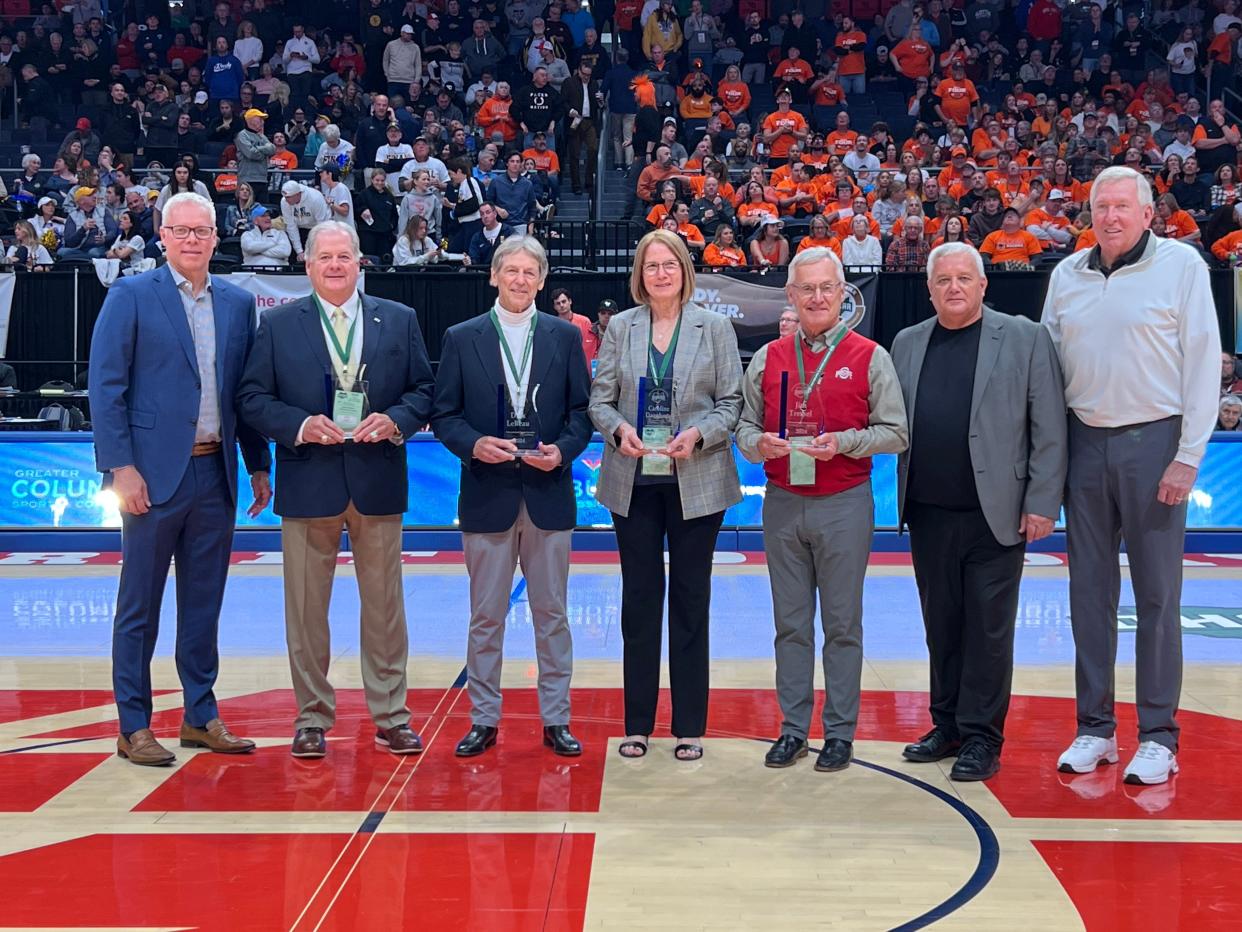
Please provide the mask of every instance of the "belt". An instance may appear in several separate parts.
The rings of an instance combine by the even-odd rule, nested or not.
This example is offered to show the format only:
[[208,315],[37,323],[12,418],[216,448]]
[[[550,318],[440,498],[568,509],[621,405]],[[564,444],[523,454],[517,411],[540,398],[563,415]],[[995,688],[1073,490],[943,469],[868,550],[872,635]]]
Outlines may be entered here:
[[222,448],[220,441],[210,441],[208,442],[197,442],[193,444],[191,455],[194,457],[212,455],[220,452]]

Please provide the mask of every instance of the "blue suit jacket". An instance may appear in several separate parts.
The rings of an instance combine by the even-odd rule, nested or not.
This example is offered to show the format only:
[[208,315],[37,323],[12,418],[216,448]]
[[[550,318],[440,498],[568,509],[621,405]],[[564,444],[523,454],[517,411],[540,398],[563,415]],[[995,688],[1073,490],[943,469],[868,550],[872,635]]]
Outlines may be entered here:
[[524,501],[533,524],[544,530],[568,530],[576,525],[576,505],[572,477],[572,462],[585,448],[593,431],[587,415],[590,387],[579,329],[553,315],[541,314],[534,332],[530,384],[539,384],[539,420],[543,442],[559,446],[563,465],[548,473],[520,463],[485,464],[472,458],[473,447],[480,437],[497,435],[497,387],[504,383],[499,338],[487,313],[450,328],[444,336],[437,378],[432,425],[438,439],[462,461],[459,498],[459,524],[463,532],[492,533],[508,530],[516,521],[520,503]]
[[[332,413],[331,398],[324,381],[333,371],[317,308],[309,296],[264,312],[238,393],[238,407],[246,421],[276,442],[275,511],[281,516],[302,518],[336,516],[352,501],[359,512],[369,515],[402,514],[408,508],[406,454],[404,444],[348,442],[330,447],[313,443],[295,444],[298,432],[307,416]],[[434,380],[415,311],[399,303],[362,295],[363,334],[362,353],[371,410],[389,415],[406,438],[423,428],[430,416]]]
[[[151,503],[162,504],[173,496],[181,482],[191,458],[200,404],[201,384],[191,328],[169,267],[165,266],[147,273],[118,279],[110,289],[93,332],[88,380],[97,468],[104,473],[121,466],[135,465],[146,482]],[[237,420],[233,398],[253,341],[254,299],[246,292],[215,276],[211,277],[216,339],[216,375],[225,465],[234,502],[237,494],[236,443],[240,443],[249,472],[269,470],[270,454],[263,437]]]

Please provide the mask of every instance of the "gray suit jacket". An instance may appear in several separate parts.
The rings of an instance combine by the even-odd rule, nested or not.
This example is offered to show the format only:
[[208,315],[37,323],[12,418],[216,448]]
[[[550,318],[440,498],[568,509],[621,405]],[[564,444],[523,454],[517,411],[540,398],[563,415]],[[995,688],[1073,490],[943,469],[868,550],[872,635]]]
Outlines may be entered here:
[[[968,441],[980,504],[991,531],[1001,544],[1014,545],[1024,538],[1017,532],[1022,514],[1058,517],[1067,471],[1067,423],[1062,376],[1055,350],[1045,329],[1026,318],[1001,314],[985,306],[974,380]],[[937,319],[931,318],[898,333],[891,352],[909,415],[911,450],[919,441],[914,429],[919,380],[926,349]],[[899,526],[904,527],[904,504],[910,453],[908,449],[898,461],[898,494]]]
[[[683,308],[679,340],[673,360],[674,416],[683,431],[697,426],[703,439],[691,458],[675,465],[684,518],[690,519],[720,512],[742,499],[730,438],[742,408],[742,369],[734,329],[728,319],[688,302]],[[606,443],[596,494],[597,501],[614,513],[628,517],[636,461],[617,452],[615,432],[623,423],[637,424],[638,379],[646,374],[651,317],[647,306],[637,306],[615,316],[606,330],[597,365],[588,414]]]

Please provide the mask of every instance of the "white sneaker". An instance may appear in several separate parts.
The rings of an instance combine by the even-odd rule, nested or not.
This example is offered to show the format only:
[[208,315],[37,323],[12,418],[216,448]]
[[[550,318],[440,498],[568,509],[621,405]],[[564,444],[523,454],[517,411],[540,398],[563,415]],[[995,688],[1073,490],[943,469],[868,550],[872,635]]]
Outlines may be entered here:
[[1129,784],[1142,784],[1146,785],[1163,784],[1168,780],[1170,774],[1176,774],[1179,770],[1175,755],[1163,745],[1153,741],[1146,741],[1141,743],[1138,750],[1124,771],[1124,781]]
[[1079,735],[1058,760],[1058,770],[1062,772],[1087,773],[1094,771],[1100,762],[1115,764],[1119,761],[1116,737],[1104,738],[1093,736]]

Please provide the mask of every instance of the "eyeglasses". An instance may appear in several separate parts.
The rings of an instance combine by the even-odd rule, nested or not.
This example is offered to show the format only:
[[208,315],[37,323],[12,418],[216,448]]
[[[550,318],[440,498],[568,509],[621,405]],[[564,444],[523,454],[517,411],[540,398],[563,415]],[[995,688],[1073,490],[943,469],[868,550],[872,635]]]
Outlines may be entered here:
[[838,282],[825,282],[821,283],[801,283],[788,285],[796,292],[806,298],[811,298],[822,292],[825,297],[831,297],[843,289],[843,284]]
[[642,267],[643,274],[654,275],[661,271],[671,275],[677,273],[681,268],[680,262],[673,260],[668,260],[661,263],[654,262],[644,263]]
[[197,240],[205,240],[211,238],[215,232],[215,228],[211,226],[199,226],[193,227],[182,225],[176,225],[172,226],[162,226],[161,229],[170,231],[174,239],[181,240],[187,239],[192,233]]

